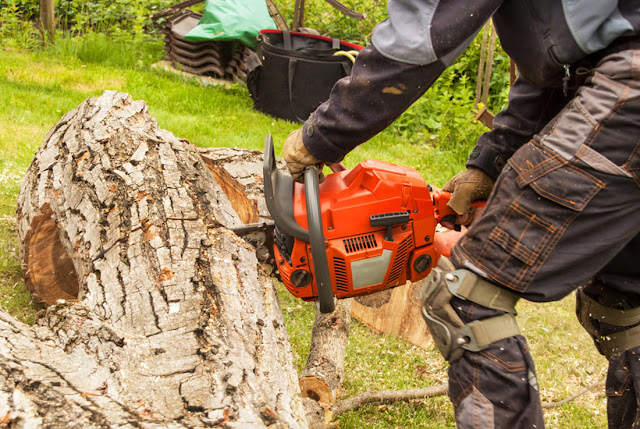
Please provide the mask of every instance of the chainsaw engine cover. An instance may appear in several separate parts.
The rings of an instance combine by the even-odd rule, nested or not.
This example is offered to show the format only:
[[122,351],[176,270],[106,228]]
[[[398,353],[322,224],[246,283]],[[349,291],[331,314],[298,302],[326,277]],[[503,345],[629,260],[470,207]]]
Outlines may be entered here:
[[[350,170],[329,174],[319,186],[319,200],[328,267],[333,296],[344,298],[365,294],[405,284],[407,280],[416,281],[426,277],[438,259],[433,240],[437,222],[428,185],[415,169],[374,160],[366,160]],[[317,270],[323,267],[315,267],[309,242],[287,233],[275,215],[276,229],[274,235],[274,251],[282,281],[292,294],[307,301],[318,299]],[[305,197],[305,184],[288,183],[289,190],[273,190],[281,206],[290,205],[296,223],[304,230],[309,230]]]

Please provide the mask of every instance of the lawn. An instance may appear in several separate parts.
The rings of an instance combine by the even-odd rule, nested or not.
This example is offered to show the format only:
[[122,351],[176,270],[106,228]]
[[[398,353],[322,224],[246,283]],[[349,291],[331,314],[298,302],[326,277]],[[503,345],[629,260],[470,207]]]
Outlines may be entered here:
[[[185,78],[150,66],[154,58],[161,58],[161,47],[151,44],[139,47],[140,55],[120,52],[123,47],[105,45],[99,40],[92,46],[107,50],[106,55],[116,58],[119,54],[126,60],[109,63],[81,55],[84,49],[75,42],[62,40],[55,48],[33,52],[4,48],[0,53],[0,207],[0,305],[16,317],[29,323],[40,308],[31,302],[22,280],[16,247],[15,210],[21,178],[48,130],[67,112],[89,97],[97,96],[105,90],[123,91],[146,101],[152,114],[162,127],[198,146],[219,146],[261,149],[266,135],[273,134],[278,155],[284,138],[299,125],[266,116],[252,109],[252,102],[244,85],[208,86],[195,79]],[[543,401],[559,401],[605,376],[607,361],[595,351],[591,341],[579,325],[573,313],[574,297],[570,296],[562,301],[543,305],[527,303],[519,303],[519,322],[528,340],[536,361]],[[394,337],[374,334],[359,323],[353,323],[348,345],[346,363],[346,379],[341,396],[347,397],[369,390],[403,389],[428,386],[445,382],[447,365],[434,348],[422,350]],[[411,143],[395,129],[383,133],[350,154],[344,162],[350,167],[367,156],[412,166],[418,169],[429,183],[440,186],[454,173],[463,168],[463,159],[451,154],[433,139],[411,139]],[[340,416],[340,428],[455,428],[452,407],[446,397],[380,406],[371,405]],[[606,426],[604,389],[596,389],[564,406],[544,411],[548,428],[597,428]],[[298,369],[302,369],[308,351],[314,308],[295,299],[280,287],[280,297]],[[132,57],[144,58],[142,62],[126,63]],[[473,115],[469,110],[469,123]]]

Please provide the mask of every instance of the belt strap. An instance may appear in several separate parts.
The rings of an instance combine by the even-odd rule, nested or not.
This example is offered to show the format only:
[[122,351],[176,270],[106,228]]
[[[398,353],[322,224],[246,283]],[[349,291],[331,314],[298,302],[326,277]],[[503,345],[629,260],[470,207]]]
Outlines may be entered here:
[[616,309],[602,305],[587,295],[583,293],[581,297],[585,306],[587,314],[594,320],[616,326],[621,326],[621,327],[634,325],[640,322],[640,307],[629,309]]
[[596,340],[599,346],[601,353],[608,358],[615,354],[617,354],[640,346],[640,325],[635,327],[619,332],[597,337]]
[[622,310],[604,306],[585,294],[583,290],[579,289],[576,295],[576,311],[580,322],[587,331],[593,338],[600,353],[609,358],[613,355],[635,348],[640,347],[640,325],[626,329],[622,331],[605,335],[601,335],[595,325],[594,321],[602,322],[610,325],[623,327],[635,325],[640,323],[640,307]]
[[460,340],[462,348],[474,352],[481,351],[491,344],[501,340],[521,334],[521,332],[514,315],[510,314],[504,314],[502,315],[471,322],[465,325],[461,333]]
[[451,293],[460,298],[465,299],[489,308],[502,311],[516,316],[515,305],[519,299],[518,295],[501,288],[479,277],[467,270],[461,269],[445,274],[445,281]]

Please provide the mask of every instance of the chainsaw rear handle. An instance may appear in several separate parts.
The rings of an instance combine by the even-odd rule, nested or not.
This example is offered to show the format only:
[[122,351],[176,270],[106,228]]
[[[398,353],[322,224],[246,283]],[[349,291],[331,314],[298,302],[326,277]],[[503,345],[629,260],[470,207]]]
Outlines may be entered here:
[[333,163],[328,165],[328,166],[333,173],[335,173],[347,170],[346,166],[340,162],[336,162],[338,163]]
[[[458,215],[452,208],[447,205],[452,195],[450,192],[442,191],[436,191],[433,195],[433,199],[434,209],[438,223],[447,222],[453,224],[457,227],[456,230],[459,230],[460,225],[455,223]],[[486,206],[486,201],[482,200],[471,202],[472,209],[482,208]]]
[[308,167],[304,173],[306,210],[309,229],[310,243],[314,273],[318,293],[319,309],[321,313],[329,313],[333,312],[335,308],[327,256],[326,252],[320,204],[319,181],[319,172],[317,168],[313,167]]

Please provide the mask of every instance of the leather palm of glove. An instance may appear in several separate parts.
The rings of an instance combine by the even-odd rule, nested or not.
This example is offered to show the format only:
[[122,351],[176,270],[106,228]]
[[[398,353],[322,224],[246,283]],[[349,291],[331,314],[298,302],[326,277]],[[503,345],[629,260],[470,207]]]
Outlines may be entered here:
[[471,203],[478,200],[486,200],[489,196],[496,181],[482,170],[474,167],[470,167],[451,178],[443,187],[442,191],[451,192],[452,196],[448,204],[459,216],[471,213]]
[[304,178],[304,171],[309,167],[314,166],[318,168],[320,181],[321,183],[325,177],[322,173],[322,169],[324,162],[311,154],[304,144],[302,136],[302,128],[292,131],[285,141],[283,147],[283,157],[287,165],[289,172],[295,181],[302,183]]

